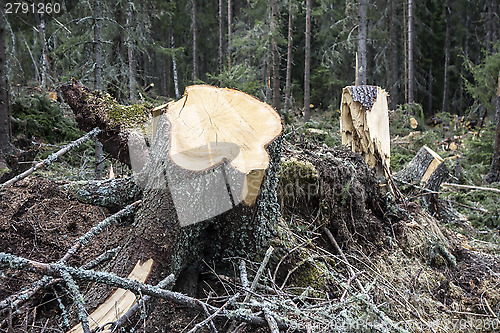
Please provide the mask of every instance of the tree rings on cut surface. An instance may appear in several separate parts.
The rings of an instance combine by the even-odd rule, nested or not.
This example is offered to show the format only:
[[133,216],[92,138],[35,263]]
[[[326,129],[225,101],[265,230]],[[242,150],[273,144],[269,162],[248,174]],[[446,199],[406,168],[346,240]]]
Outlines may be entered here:
[[186,170],[194,172],[203,172],[210,170],[216,166],[225,164],[244,176],[239,184],[232,184],[226,179],[226,184],[235,203],[243,201],[246,205],[253,205],[256,200],[264,174],[269,165],[269,156],[265,147],[281,134],[283,129],[280,117],[272,107],[247,94],[237,90],[226,88],[219,88],[207,85],[196,85],[187,87],[183,96],[180,100],[155,108],[153,112],[163,111],[171,125],[169,154],[172,161],[178,166]]

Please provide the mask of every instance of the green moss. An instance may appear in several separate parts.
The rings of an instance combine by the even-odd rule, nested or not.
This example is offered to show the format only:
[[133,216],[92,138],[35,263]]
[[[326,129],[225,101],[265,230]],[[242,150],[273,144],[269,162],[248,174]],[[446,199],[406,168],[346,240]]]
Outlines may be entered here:
[[297,268],[293,274],[294,287],[305,288],[311,288],[317,291],[312,291],[309,293],[315,297],[319,297],[323,296],[316,292],[323,290],[327,281],[326,276],[327,269],[324,264],[313,260],[310,258],[308,258],[299,263]]
[[135,128],[142,125],[150,120],[151,116],[150,111],[151,107],[148,103],[143,104],[121,105],[110,95],[107,93],[103,93],[99,91],[95,91],[93,96],[92,103],[95,107],[94,112],[103,119],[108,120],[108,127],[112,128],[118,126],[125,128]]
[[318,195],[319,189],[319,175],[314,165],[307,161],[301,161],[294,158],[282,160],[278,174],[278,191],[279,195],[283,201],[282,204],[291,205],[296,201],[300,201]]

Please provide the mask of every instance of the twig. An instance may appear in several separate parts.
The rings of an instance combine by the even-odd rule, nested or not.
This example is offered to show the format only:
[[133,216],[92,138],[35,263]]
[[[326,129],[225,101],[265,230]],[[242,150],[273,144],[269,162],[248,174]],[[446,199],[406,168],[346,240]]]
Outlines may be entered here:
[[127,216],[133,214],[138,205],[142,203],[142,200],[138,200],[116,213],[105,219],[91,229],[85,234],[78,239],[74,245],[70,248],[59,262],[61,264],[66,264],[67,260],[73,255],[80,249],[82,245],[86,244],[91,238],[103,231],[106,227],[122,218],[122,217]]
[[211,315],[201,322],[195,325],[188,333],[194,333],[199,329],[201,328],[209,322],[213,320],[226,306],[230,304],[238,297],[239,297],[239,293],[237,293],[227,301],[217,310]]
[[[357,276],[356,275],[345,255],[339,246],[329,229],[324,226],[323,225],[322,229],[325,233],[333,245],[344,261],[351,277]],[[355,279],[356,282],[361,291],[365,294],[367,293],[364,287],[358,279]]]
[[257,286],[259,280],[267,264],[274,249],[271,245],[266,252],[265,256],[258,270],[250,288],[245,297],[244,302],[245,303],[246,303],[250,300],[251,296],[251,292],[253,292]]
[[82,294],[81,294],[77,285],[72,276],[62,267],[59,271],[62,278],[65,282],[72,296],[73,300],[76,305],[78,317],[81,323],[84,333],[90,333],[90,329],[89,324],[85,310],[84,301]]
[[271,333],[279,333],[279,329],[277,323],[275,319],[267,308],[263,308],[264,316],[268,324],[271,331]]
[[246,268],[246,264],[245,260],[242,259],[240,262],[239,268],[240,272],[240,276],[241,284],[244,289],[248,288],[248,277]]
[[440,185],[444,186],[448,186],[466,189],[470,189],[488,191],[498,193],[500,193],[500,189],[485,187],[475,186],[465,185],[450,183],[443,183]]
[[54,153],[44,160],[38,163],[29,169],[13,178],[4,183],[0,185],[0,188],[9,186],[18,181],[25,178],[34,172],[50,164],[58,158],[72,149],[78,146],[82,143],[88,140],[98,134],[101,130],[98,128],[94,128],[93,130],[82,137],[76,140],[65,146],[61,149],[55,153]]

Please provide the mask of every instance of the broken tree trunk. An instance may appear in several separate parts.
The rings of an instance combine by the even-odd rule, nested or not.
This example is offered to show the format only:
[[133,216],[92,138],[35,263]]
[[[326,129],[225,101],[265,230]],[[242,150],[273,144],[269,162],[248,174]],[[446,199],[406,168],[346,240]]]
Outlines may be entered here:
[[[129,140],[135,140],[137,136],[137,129],[140,128],[145,136],[151,136],[150,130],[147,126],[151,121],[152,116],[150,110],[142,104],[126,105],[121,105],[112,97],[108,94],[97,90],[93,91],[77,82],[70,83],[61,86],[62,97],[74,112],[76,121],[79,128],[85,131],[98,127],[102,131],[98,134],[98,138],[106,151],[123,163],[131,165],[128,146]],[[147,157],[148,149],[143,149],[143,162]],[[135,159],[139,158],[137,153]]]
[[379,87],[373,86],[350,86],[343,89],[341,108],[341,122],[340,126],[342,135],[342,143],[347,146],[352,150],[361,154],[369,166],[374,169],[378,177],[388,177],[390,170],[390,140],[387,99],[387,93]]
[[[127,241],[109,270],[123,276],[138,263],[153,259],[152,269],[147,282],[154,284],[171,274],[178,276],[182,270],[191,265],[198,265],[203,260],[210,262],[226,256],[252,256],[267,247],[274,225],[279,217],[279,207],[276,196],[277,171],[281,152],[281,140],[282,124],[279,116],[272,107],[240,91],[204,86],[192,86],[187,88],[182,99],[154,109],[156,119],[154,140],[146,163],[136,178],[139,186],[143,188],[143,204],[136,214],[134,223]],[[88,296],[92,308],[97,306],[106,294],[96,288]],[[90,105],[79,105],[74,114],[90,110]],[[107,142],[118,142],[119,139],[111,137]],[[129,160],[134,160],[134,154],[129,154]],[[145,146],[139,140],[134,144]],[[117,137],[123,133],[114,133]]]

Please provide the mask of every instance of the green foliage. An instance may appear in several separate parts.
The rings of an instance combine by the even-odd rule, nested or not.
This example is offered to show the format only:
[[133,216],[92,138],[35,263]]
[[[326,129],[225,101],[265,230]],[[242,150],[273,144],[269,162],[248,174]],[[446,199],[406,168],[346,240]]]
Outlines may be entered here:
[[81,132],[77,128],[73,117],[68,115],[64,114],[56,102],[45,96],[36,95],[32,96],[17,97],[12,106],[12,114],[13,120],[12,124],[14,137],[23,136],[33,140],[41,140],[45,142],[52,143],[74,140],[81,136]]
[[229,70],[227,68],[218,75],[208,74],[210,80],[216,81],[212,83],[218,85],[221,87],[227,87],[240,90],[254,96],[264,99],[263,90],[264,86],[258,78],[258,73],[252,67],[241,64],[237,64]]
[[[469,59],[465,59],[466,65],[473,77],[473,80],[464,79],[465,83],[465,87],[468,93],[482,104],[490,109],[494,107],[491,102],[496,94],[497,93],[498,79],[500,71],[500,53],[493,53],[493,54],[486,56],[484,60],[478,65],[473,65]],[[500,48],[500,42],[497,42],[496,49]]]

